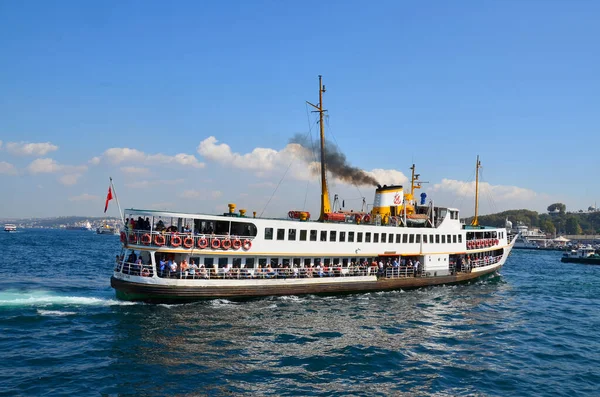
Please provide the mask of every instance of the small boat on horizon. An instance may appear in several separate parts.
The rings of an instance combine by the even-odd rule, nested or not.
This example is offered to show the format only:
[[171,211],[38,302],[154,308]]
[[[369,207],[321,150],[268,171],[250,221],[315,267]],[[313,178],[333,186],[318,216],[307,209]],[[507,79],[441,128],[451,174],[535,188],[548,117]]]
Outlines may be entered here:
[[17,230],[17,226],[14,224],[5,224],[4,227],[4,231],[7,232],[16,232]]
[[402,185],[377,185],[371,211],[343,211],[331,206],[327,182],[322,98],[325,88],[319,75],[319,105],[310,104],[319,114],[321,153],[320,159],[321,195],[320,216],[312,221],[309,211],[288,211],[288,219],[273,219],[248,216],[245,209],[236,210],[236,204],[228,204],[228,212],[215,215],[139,209],[127,209],[121,214],[126,228],[120,234],[122,246],[121,255],[117,255],[111,282],[118,299],[151,302],[191,301],[214,298],[243,299],[277,295],[338,294],[407,289],[466,282],[497,272],[505,263],[515,243],[515,236],[508,233],[504,227],[486,227],[478,224],[479,156],[476,164],[475,217],[469,226],[462,222],[457,208],[439,206],[422,194],[420,202],[415,199],[415,190],[422,187],[413,163],[410,184],[406,191]]

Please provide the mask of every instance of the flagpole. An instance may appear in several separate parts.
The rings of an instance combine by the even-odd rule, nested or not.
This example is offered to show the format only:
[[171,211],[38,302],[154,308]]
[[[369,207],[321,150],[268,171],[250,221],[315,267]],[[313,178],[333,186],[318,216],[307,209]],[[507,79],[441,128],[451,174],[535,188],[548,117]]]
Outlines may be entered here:
[[117,203],[121,219],[124,226],[128,226],[125,224],[123,213],[121,209],[119,201],[117,196],[116,191],[113,184],[112,177],[109,177],[112,190],[113,194],[115,195],[115,199]]

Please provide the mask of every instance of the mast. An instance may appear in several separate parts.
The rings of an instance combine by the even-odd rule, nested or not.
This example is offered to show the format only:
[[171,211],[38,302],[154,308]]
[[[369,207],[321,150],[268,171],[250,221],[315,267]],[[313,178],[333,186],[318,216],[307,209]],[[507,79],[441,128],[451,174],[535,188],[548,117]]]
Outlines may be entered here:
[[314,107],[319,114],[320,136],[320,146],[321,168],[321,205],[319,221],[323,221],[325,214],[331,212],[331,208],[327,184],[326,176],[325,153],[325,141],[323,117],[325,111],[323,108],[323,94],[326,90],[324,85],[322,83],[322,76],[319,74],[319,101],[318,106],[307,101],[308,104]]
[[478,226],[478,182],[479,168],[481,167],[481,163],[479,159],[479,156],[477,156],[476,169],[476,178],[475,205],[475,214],[473,219],[471,223],[471,226]]

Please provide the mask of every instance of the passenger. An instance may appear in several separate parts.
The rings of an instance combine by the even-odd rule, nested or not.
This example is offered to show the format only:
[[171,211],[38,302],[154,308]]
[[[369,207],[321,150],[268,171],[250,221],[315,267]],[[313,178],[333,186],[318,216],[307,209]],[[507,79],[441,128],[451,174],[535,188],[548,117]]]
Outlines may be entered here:
[[319,277],[323,277],[324,273],[323,269],[320,264],[319,262],[316,267],[316,271]]
[[189,273],[192,277],[193,279],[194,277],[195,279],[198,268],[198,267],[193,259],[192,259],[190,264],[189,267]]
[[167,263],[165,261],[164,257],[160,259],[159,266],[159,277],[165,277],[165,272]]
[[200,277],[205,278],[203,279],[208,279],[209,276],[205,267],[204,264],[200,264],[199,267],[199,271]]
[[416,259],[414,263],[414,277],[417,277],[419,274],[420,263],[418,259]]
[[189,266],[187,260],[184,258],[180,265],[180,278],[187,278],[188,274],[188,270]]
[[177,273],[177,268],[178,268],[177,264],[175,260],[169,260],[169,268],[170,272],[169,276],[172,277],[176,277]]

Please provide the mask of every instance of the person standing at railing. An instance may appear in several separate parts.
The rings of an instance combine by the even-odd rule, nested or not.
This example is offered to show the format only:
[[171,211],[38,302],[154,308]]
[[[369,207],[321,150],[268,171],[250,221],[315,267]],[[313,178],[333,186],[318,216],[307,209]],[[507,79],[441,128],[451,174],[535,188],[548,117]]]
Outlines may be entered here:
[[187,260],[184,258],[181,263],[180,266],[180,278],[187,278],[188,274],[188,268],[189,268]]
[[164,258],[164,257],[160,259],[159,266],[159,277],[165,277],[166,266],[167,264]]
[[189,267],[189,273],[192,277],[193,279],[194,277],[195,279],[198,268],[198,267],[193,259],[192,259],[190,264]]

